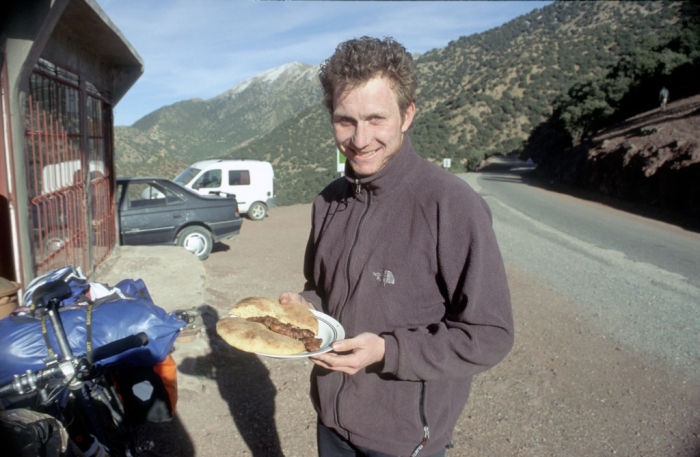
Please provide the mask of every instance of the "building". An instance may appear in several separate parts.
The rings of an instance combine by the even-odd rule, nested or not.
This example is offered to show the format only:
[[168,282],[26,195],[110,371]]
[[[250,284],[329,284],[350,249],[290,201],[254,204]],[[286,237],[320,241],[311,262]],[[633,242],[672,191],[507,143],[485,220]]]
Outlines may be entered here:
[[0,209],[0,276],[25,285],[38,275],[69,264],[80,266],[87,275],[107,258],[117,242],[112,109],[143,73],[143,60],[94,0],[8,0],[0,9]]

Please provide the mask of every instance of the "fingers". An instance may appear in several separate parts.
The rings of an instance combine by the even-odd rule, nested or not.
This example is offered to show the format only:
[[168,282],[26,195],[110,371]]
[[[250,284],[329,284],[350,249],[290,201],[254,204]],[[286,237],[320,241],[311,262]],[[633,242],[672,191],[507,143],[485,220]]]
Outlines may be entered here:
[[333,353],[326,353],[314,357],[310,357],[313,363],[322,367],[330,370],[343,372],[352,375],[356,373],[362,368],[356,359],[359,357],[352,355],[341,355]]
[[301,298],[298,294],[291,292],[284,292],[282,293],[281,293],[278,300],[279,300],[280,304],[285,304],[292,303],[296,302],[294,300],[295,296],[299,298],[300,299]]
[[281,305],[286,305],[292,303],[298,304],[306,307],[310,309],[315,309],[313,305],[304,299],[300,294],[292,292],[284,292],[280,294],[278,300]]
[[331,370],[344,372],[352,375],[364,368],[374,363],[379,362],[384,358],[385,345],[384,339],[375,334],[367,333],[363,333],[354,338],[344,340],[333,343],[333,352],[324,353],[310,358],[314,363],[318,365]]

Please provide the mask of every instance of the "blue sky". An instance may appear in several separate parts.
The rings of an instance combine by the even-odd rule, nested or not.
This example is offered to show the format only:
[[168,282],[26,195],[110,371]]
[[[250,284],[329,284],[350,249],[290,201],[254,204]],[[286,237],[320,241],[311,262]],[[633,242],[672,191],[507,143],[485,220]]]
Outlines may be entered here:
[[331,55],[339,42],[364,35],[379,37],[390,36],[405,45],[409,52],[423,53],[433,49],[445,47],[450,41],[496,27],[551,2],[506,1],[472,2],[389,1],[385,2],[210,0],[95,0],[144,60],[145,72],[114,109],[116,125],[129,125],[158,108],[191,98],[209,99],[264,71],[295,61],[316,65]]

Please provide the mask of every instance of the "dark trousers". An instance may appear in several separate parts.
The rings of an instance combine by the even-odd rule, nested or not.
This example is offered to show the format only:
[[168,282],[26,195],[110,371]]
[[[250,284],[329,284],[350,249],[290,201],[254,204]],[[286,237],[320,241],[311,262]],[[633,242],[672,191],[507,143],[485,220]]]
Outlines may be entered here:
[[[319,457],[395,457],[397,456],[382,453],[354,445],[342,437],[333,430],[325,426],[319,421],[317,424],[317,440]],[[427,455],[419,454],[419,457],[444,457],[447,450],[444,449],[432,455]]]

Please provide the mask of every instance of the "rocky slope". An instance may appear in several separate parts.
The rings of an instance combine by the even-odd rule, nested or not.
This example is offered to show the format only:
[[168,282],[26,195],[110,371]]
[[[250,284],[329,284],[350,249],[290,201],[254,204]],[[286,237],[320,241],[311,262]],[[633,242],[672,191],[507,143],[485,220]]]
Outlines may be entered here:
[[537,167],[535,174],[553,184],[560,184],[633,203],[643,203],[657,210],[661,216],[679,220],[685,224],[696,226],[700,221],[700,95],[669,103],[665,110],[658,108],[638,115],[598,133],[595,137],[571,149],[545,156]]
[[[115,145],[117,172],[119,176],[138,175],[156,175],[172,178],[195,161],[217,157],[229,157],[238,148],[257,138],[264,137],[286,120],[295,116],[320,100],[321,91],[316,78],[318,67],[295,62],[262,73],[237,85],[230,90],[208,100],[194,99],[182,101],[159,109],[142,118],[131,127],[115,127]],[[237,157],[242,158],[261,158],[257,157]]]

